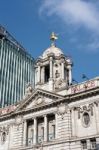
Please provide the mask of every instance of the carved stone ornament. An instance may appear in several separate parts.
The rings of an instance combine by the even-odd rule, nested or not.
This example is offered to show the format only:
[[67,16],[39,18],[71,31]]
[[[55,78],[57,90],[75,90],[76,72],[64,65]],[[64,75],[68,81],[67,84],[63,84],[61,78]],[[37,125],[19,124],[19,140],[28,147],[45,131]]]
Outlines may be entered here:
[[23,121],[23,117],[18,115],[19,116],[16,116],[15,120],[15,124],[18,125],[20,125]]
[[25,91],[25,95],[24,98],[25,98],[29,97],[32,93],[33,92],[33,88],[31,84],[27,84]]
[[39,97],[35,100],[35,104],[38,105],[42,104],[44,102],[44,98],[43,97]]
[[62,85],[62,81],[63,80],[59,79],[55,81],[55,89],[59,89]]
[[8,134],[10,126],[8,125],[6,126],[0,127],[0,132],[6,132]]
[[63,119],[63,115],[67,112],[68,106],[68,105],[61,103],[58,107],[57,109],[58,113],[58,114],[62,116],[62,120]]
[[88,112],[86,110],[82,115],[82,123],[84,127],[89,127],[90,125],[90,116]]

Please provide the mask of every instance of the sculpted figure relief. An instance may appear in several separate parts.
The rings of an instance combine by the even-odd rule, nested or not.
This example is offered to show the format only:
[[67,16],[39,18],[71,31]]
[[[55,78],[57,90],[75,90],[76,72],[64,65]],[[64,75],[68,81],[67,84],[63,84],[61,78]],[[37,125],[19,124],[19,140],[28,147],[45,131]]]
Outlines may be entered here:
[[25,97],[24,95],[25,98],[29,96],[30,96],[33,91],[33,88],[31,84],[29,84],[26,86],[25,93]]

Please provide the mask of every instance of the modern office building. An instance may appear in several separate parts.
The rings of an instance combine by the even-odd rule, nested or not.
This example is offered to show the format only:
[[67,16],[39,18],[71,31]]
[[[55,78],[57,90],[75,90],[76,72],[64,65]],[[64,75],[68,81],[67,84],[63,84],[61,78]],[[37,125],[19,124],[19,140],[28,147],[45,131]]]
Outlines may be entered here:
[[0,107],[5,107],[3,106],[11,105],[16,103],[23,98],[25,92],[25,88],[27,84],[32,84],[33,87],[34,85],[34,60],[19,43],[8,33],[4,27],[0,26]]
[[[41,57],[37,60],[35,68],[36,68],[35,73],[36,76],[35,81],[35,88],[31,90],[31,86],[27,88],[25,98],[20,104],[0,110],[0,150],[99,150],[99,77],[94,78],[90,80],[80,83],[72,84],[72,62],[70,58],[63,54],[61,49],[52,44],[49,48],[44,51]],[[54,40],[55,36],[54,35],[50,38]]]

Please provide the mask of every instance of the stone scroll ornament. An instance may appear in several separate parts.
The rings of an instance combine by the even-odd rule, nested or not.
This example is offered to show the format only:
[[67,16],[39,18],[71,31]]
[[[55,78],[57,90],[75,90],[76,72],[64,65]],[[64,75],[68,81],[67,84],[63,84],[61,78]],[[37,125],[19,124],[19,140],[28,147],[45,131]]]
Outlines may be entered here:
[[19,130],[19,126],[23,123],[23,116],[18,116],[20,115],[16,116],[15,121],[15,125],[17,126],[17,130]]
[[16,116],[15,120],[15,124],[19,126],[21,123],[22,125],[23,119],[23,117],[18,115],[19,116]]
[[63,120],[64,117],[64,114],[67,113],[68,105],[63,103],[62,103],[58,106],[57,110],[59,116],[60,114]]

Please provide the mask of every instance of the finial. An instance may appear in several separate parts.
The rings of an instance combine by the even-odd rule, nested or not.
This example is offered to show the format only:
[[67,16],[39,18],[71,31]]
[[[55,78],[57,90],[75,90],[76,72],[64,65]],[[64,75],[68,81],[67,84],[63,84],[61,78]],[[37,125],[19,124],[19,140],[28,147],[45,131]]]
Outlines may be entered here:
[[53,31],[50,37],[51,42],[52,40],[51,46],[55,46],[55,40],[59,39],[58,38],[57,36]]

